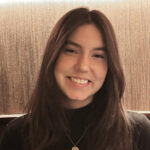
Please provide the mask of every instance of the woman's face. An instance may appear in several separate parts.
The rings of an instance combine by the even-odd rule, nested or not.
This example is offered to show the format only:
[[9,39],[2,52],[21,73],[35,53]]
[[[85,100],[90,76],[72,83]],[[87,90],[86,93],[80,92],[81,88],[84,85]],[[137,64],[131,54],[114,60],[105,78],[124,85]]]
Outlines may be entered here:
[[95,93],[101,88],[105,79],[107,72],[108,67],[107,66],[107,58],[104,49],[105,46],[102,39],[102,35],[95,25],[91,24],[88,24],[78,27],[68,39],[60,55],[57,60],[54,72],[56,80],[57,83],[60,88],[67,97],[68,98],[64,101],[66,106],[70,108],[79,108],[85,106],[91,102]]

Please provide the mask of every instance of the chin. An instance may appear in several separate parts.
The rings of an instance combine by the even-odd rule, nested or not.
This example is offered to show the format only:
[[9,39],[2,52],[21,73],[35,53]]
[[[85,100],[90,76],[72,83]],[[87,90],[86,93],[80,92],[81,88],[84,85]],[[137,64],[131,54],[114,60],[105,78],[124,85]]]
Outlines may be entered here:
[[69,97],[70,100],[75,101],[84,101],[86,99],[80,98],[75,98]]
[[69,100],[76,101],[85,101],[91,98],[87,97],[75,97],[77,96],[73,97],[71,96],[67,98],[71,99]]

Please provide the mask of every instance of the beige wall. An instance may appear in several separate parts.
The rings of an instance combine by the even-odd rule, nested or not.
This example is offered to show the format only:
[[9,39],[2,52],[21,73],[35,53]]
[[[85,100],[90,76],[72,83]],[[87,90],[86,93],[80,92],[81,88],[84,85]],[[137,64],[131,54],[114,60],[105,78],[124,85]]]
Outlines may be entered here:
[[126,88],[124,96],[124,104],[128,109],[137,110],[150,110],[150,24],[150,0],[99,0],[98,2],[81,0],[83,2],[72,2],[68,1],[59,3],[54,2],[36,3],[26,3],[9,5],[4,4],[0,4],[0,114],[22,113],[24,106],[28,101],[36,80],[37,75],[39,70],[45,45],[51,29],[61,15],[72,8],[80,6],[86,6],[92,9],[97,9],[105,13],[111,21],[115,29],[119,45],[120,54],[126,78]]

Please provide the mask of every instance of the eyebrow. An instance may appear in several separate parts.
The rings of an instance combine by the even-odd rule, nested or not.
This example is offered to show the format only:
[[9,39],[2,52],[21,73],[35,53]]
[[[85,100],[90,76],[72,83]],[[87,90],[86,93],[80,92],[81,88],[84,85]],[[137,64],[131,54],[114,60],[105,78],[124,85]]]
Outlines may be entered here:
[[[68,44],[70,44],[79,48],[82,48],[82,46],[77,43],[73,42],[74,41],[67,40],[66,42],[66,46]],[[107,49],[104,47],[97,47],[93,49],[96,50],[100,50],[105,51]]]

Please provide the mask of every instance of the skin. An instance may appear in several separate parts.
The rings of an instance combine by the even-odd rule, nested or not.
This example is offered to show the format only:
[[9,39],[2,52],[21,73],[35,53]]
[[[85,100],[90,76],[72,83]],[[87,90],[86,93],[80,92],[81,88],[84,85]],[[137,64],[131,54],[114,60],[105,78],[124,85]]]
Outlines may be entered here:
[[72,35],[68,38],[67,43],[58,58],[54,71],[55,76],[57,84],[66,96],[67,97],[64,101],[65,106],[68,108],[78,108],[83,107],[89,104],[92,100],[94,95],[102,86],[106,76],[108,69],[107,63],[107,59],[104,48],[105,48],[101,32],[98,30],[94,24],[85,24],[87,25],[82,25],[75,30]]

